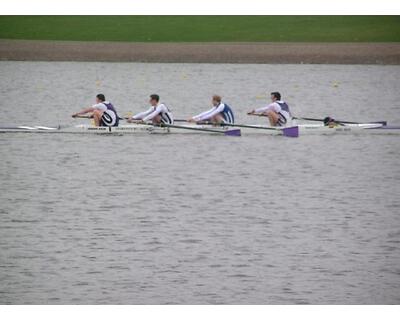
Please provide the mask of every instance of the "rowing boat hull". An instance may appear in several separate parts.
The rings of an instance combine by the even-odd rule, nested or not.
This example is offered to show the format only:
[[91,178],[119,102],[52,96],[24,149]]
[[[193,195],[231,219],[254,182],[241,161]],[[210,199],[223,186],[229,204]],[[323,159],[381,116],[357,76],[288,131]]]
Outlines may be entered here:
[[168,128],[157,127],[150,125],[124,125],[116,127],[98,127],[86,125],[76,125],[78,126],[62,127],[50,127],[36,126],[28,127],[30,126],[8,127],[0,127],[0,132],[7,133],[13,132],[20,133],[60,133],[83,134],[114,134],[118,135],[125,134],[140,134],[159,133],[163,134],[170,133],[170,129]]
[[[170,128],[147,125],[132,124],[128,125],[122,125],[118,127],[96,127],[88,125],[81,125],[66,127],[23,126],[13,127],[0,127],[0,132],[47,133],[62,133],[85,134],[113,134],[117,135],[132,134],[202,134],[218,134],[235,128],[234,126],[230,127],[218,127],[207,125],[198,125],[192,124],[181,126],[183,128]],[[307,124],[298,125],[299,131],[299,135],[322,135],[345,134],[400,134],[400,126],[384,126],[377,124],[363,124],[340,126],[331,128],[323,125]],[[263,126],[255,126],[240,128],[243,135],[249,135],[255,134],[259,135],[283,135],[282,128],[274,128]],[[190,128],[211,129],[216,132],[198,131],[190,130]]]
[[[302,124],[298,125],[299,131],[299,136],[308,135],[332,135],[355,134],[400,134],[400,126],[383,126],[379,124],[372,123],[370,124],[351,124],[344,126],[330,127],[322,125],[314,124]],[[283,135],[282,128],[278,128],[278,130],[268,130],[271,129],[275,129],[277,128],[266,127],[262,127],[267,129],[241,128],[243,135],[257,134],[276,135]]]

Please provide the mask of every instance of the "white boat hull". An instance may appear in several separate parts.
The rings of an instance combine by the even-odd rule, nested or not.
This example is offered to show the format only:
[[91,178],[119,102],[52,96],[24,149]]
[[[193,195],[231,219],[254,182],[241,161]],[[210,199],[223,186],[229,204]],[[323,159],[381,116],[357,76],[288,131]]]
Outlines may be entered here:
[[[125,134],[202,134],[218,134],[218,132],[196,131],[188,129],[191,128],[210,129],[223,133],[224,131],[237,128],[233,126],[225,127],[217,127],[209,125],[198,125],[192,124],[182,125],[183,128],[172,128],[160,127],[149,125],[132,124],[128,125],[122,125],[118,127],[96,127],[88,125],[81,125],[66,127],[25,126],[9,127],[0,127],[0,132],[4,132],[53,133],[95,134],[114,134],[118,135]],[[320,135],[343,134],[400,134],[400,127],[383,126],[380,124],[358,124],[334,127],[329,127],[317,124],[302,124],[298,125],[299,131],[299,135]],[[255,125],[250,127],[240,128],[242,135],[250,135],[254,134],[261,135],[283,135],[282,128],[275,128]]]

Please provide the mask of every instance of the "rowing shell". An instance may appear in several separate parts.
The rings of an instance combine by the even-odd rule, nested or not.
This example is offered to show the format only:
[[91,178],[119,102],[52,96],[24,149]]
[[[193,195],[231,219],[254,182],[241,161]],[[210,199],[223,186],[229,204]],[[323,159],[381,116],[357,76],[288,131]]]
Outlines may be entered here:
[[158,127],[150,125],[139,125],[134,124],[130,125],[123,125],[116,127],[98,127],[89,125],[63,126],[54,127],[38,126],[26,126],[4,127],[0,127],[0,132],[17,132],[40,133],[66,133],[89,134],[126,134],[149,133],[170,133],[171,129],[164,127]]
[[[236,128],[233,126],[217,127],[209,125],[202,125],[190,124],[176,128],[158,127],[158,126],[138,124],[130,124],[116,127],[98,127],[86,125],[50,127],[44,126],[28,126],[0,127],[0,132],[6,132],[10,133],[15,132],[42,133],[66,133],[89,134],[150,134],[195,134],[200,133],[215,134]],[[384,126],[381,124],[371,123],[367,124],[354,124],[335,127],[331,128],[320,124],[300,124],[292,128],[298,128],[299,135],[311,135],[315,134],[319,135],[342,134],[362,134],[366,133],[371,134],[400,134],[400,126]],[[277,135],[284,135],[284,131],[291,128],[274,128],[266,126],[254,125],[250,125],[245,128],[241,128],[242,134]],[[206,129],[213,129],[209,132],[203,131],[186,130],[191,128]]]
[[[297,125],[298,129],[298,133],[300,136],[305,135],[320,135],[355,134],[400,134],[400,126],[389,126],[376,123],[365,123],[363,124],[349,124],[342,126],[331,127],[320,124],[301,124]],[[241,128],[242,134],[246,135],[255,134],[279,135],[283,135],[283,128],[277,128],[279,129],[274,131],[266,130],[261,129],[273,129],[270,127],[256,125],[258,126],[249,126],[245,128]]]

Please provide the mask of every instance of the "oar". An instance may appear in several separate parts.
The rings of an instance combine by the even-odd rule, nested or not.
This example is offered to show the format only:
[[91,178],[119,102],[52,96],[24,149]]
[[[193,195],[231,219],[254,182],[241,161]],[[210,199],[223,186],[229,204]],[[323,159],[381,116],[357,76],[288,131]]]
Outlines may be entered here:
[[[324,119],[311,118],[303,117],[293,117],[293,119],[302,120],[313,121],[320,122],[324,122]],[[335,119],[334,121],[338,123],[349,124],[362,124],[359,122],[347,121],[337,120]],[[375,121],[371,122],[363,122],[366,123],[372,123],[381,124],[385,126],[387,125],[387,121]]]
[[[213,129],[197,128],[193,127],[181,126],[166,124],[163,123],[159,125],[150,123],[144,123],[138,122],[135,124],[150,125],[157,127],[167,127],[181,129],[187,130],[200,131],[212,133],[216,133],[229,136],[241,136],[241,132],[240,129],[233,129],[222,131]],[[93,118],[89,115],[78,115],[73,118]],[[121,119],[130,119],[126,117]]]
[[[293,119],[299,120],[303,120],[320,122],[324,122],[325,119],[312,118],[304,117],[293,117]],[[335,120],[333,120],[337,123],[342,124],[362,124],[359,122],[347,121]],[[385,126],[387,125],[387,121],[375,121],[371,122],[364,122],[366,123],[383,124],[381,125]],[[247,115],[251,115],[263,117],[268,117],[267,115],[263,114],[249,114]]]
[[71,117],[76,118],[82,118],[89,119],[93,118],[93,115],[76,115]]
[[229,126],[243,128],[249,128],[261,130],[265,130],[280,131],[282,132],[283,136],[290,137],[299,137],[299,128],[298,126],[286,127],[262,127],[254,125],[232,124],[226,124],[222,123],[221,126]]
[[216,133],[229,136],[241,136],[241,130],[239,129],[233,129],[222,131],[214,129],[199,128],[186,126],[182,126],[174,125],[163,123],[158,124],[141,122],[136,122],[136,124],[145,125],[150,125],[156,127],[164,127],[180,129],[196,131],[200,131],[212,133]]
[[[92,119],[93,117],[93,115],[75,115],[77,116],[73,116],[73,118],[77,118]],[[119,117],[119,120],[127,120],[131,118],[128,117]]]
[[[264,130],[270,130],[281,131],[284,136],[291,137],[299,137],[299,130],[298,126],[280,128],[266,127],[253,126],[249,125],[225,124],[218,124],[221,126],[226,126],[248,128]],[[240,129],[232,129],[224,131],[221,131],[213,129],[199,128],[183,126],[179,126],[166,124],[157,125],[151,124],[149,125],[160,126],[175,128],[187,130],[200,131],[217,133],[226,135],[231,136],[240,136],[241,134]],[[77,115],[76,118],[92,118],[92,116],[88,115]],[[186,120],[180,119],[176,119],[175,122],[187,122]],[[213,124],[208,122],[199,123],[200,124],[207,124]],[[130,119],[126,117],[124,117],[119,119]],[[138,123],[148,125],[150,124],[144,123]]]
[[[232,124],[224,123],[216,124],[209,122],[199,122],[196,124],[223,126],[232,127],[247,128],[263,130],[266,130],[281,131],[284,136],[291,137],[298,137],[299,135],[299,130],[298,126],[277,128],[271,127],[263,127],[252,125],[236,124]],[[181,119],[177,119],[176,122],[188,122],[185,120]]]
[[212,133],[216,133],[225,135],[230,136],[241,136],[241,130],[239,129],[233,129],[222,131],[213,129],[199,128],[194,127],[182,126],[167,124],[163,123],[159,125],[153,125],[155,126],[166,127],[179,129],[196,131],[200,131]]

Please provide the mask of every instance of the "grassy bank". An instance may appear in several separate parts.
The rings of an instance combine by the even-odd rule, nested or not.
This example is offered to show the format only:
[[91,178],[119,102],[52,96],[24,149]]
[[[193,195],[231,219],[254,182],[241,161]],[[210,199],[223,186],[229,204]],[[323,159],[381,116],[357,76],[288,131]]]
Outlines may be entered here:
[[7,39],[56,40],[102,41],[156,42],[305,42],[400,42],[400,16],[394,16],[0,16],[0,38]]

